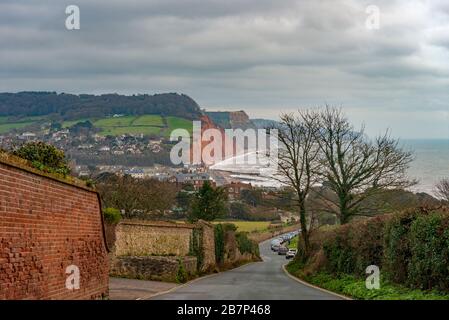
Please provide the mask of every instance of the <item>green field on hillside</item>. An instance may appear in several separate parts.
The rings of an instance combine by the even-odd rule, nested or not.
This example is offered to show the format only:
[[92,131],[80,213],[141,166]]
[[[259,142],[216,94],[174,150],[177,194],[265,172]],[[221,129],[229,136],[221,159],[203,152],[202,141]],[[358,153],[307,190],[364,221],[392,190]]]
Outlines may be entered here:
[[164,125],[164,123],[162,117],[158,115],[143,115],[134,120],[132,124],[134,126],[152,126],[163,127]]
[[13,122],[36,122],[41,121],[48,120],[48,117],[44,116],[27,116],[29,117],[24,117],[19,119]]
[[159,135],[161,130],[161,128],[157,127],[148,127],[142,126],[136,127],[132,126],[129,126],[125,127],[105,127],[101,128],[102,130],[99,135],[113,135],[111,136],[130,134],[139,135],[137,134],[152,135]]
[[5,133],[11,131],[15,129],[21,129],[30,125],[34,123],[35,122],[18,122],[14,123],[14,122],[12,123],[4,123],[0,124],[0,134]]
[[177,117],[167,117],[166,120],[168,128],[165,126],[163,118],[159,115],[143,115],[141,116],[126,116],[114,118],[107,118],[99,119],[93,122],[94,126],[102,130],[99,134],[106,135],[139,134],[150,135],[158,135],[168,137],[170,132],[175,129],[179,128],[188,130],[190,133],[192,130],[192,125],[190,120]]
[[[169,136],[172,130],[179,129],[186,129],[191,135],[192,131],[192,121],[178,117],[170,116],[165,119],[159,115],[149,115],[133,116],[133,115],[118,117],[96,118],[85,118],[77,120],[63,121],[62,128],[68,128],[82,122],[89,121],[97,128],[101,129],[100,134],[105,135],[142,134],[147,135],[157,135],[165,137]],[[20,129],[37,122],[41,122],[47,118],[42,116],[36,117],[27,117],[16,120],[5,116],[0,118],[0,133],[5,133],[15,129]]]
[[169,137],[171,132],[176,129],[184,129],[188,131],[190,135],[192,135],[193,127],[192,121],[190,120],[184,119],[182,118],[170,116],[166,118],[168,128],[165,134],[167,138],[168,137]]
[[77,124],[77,123],[86,122],[84,121],[89,121],[93,122],[92,121],[91,119],[78,119],[80,120],[63,121],[62,126],[64,128],[68,128]]
[[138,117],[135,116],[125,116],[121,117],[103,118],[93,122],[94,126],[99,128],[110,127],[127,127],[131,126],[133,121]]
[[44,119],[45,117],[36,116],[34,117],[26,117],[14,120],[9,117],[3,116],[4,117],[0,117],[0,134],[5,133],[11,131],[15,129],[21,129],[40,121]]
[[126,116],[114,118],[106,118],[97,120],[93,123],[95,127],[102,129],[101,133],[99,134],[106,135],[139,134],[150,135],[160,135],[164,124],[161,116],[157,115],[145,115],[141,116]]

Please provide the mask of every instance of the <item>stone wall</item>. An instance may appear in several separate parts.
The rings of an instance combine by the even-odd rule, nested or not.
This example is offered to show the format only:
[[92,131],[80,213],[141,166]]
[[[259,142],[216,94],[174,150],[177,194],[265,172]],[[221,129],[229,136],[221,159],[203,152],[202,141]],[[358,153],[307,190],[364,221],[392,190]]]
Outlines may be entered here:
[[[215,253],[215,243],[214,224],[201,220],[194,224],[181,224],[168,222],[146,221],[137,221],[125,220],[114,226],[108,224],[106,232],[111,252],[111,275],[116,276],[144,279],[171,281],[176,281],[176,275],[179,265],[179,260],[183,261],[190,275],[212,272],[218,269]],[[246,262],[260,260],[258,256],[248,253],[240,253],[234,231],[228,231],[225,236],[225,258],[224,265],[219,267],[225,269]]]
[[197,257],[172,257],[150,256],[139,257],[133,256],[128,256],[126,257],[117,257],[112,261],[111,268],[111,275],[115,276],[140,279],[173,282],[178,281],[178,271],[180,267],[181,262],[189,278],[193,276],[197,273]]
[[215,245],[214,226],[213,224],[200,220],[197,224],[197,228],[202,229],[202,242],[201,246],[203,251],[203,259],[201,268],[200,272],[206,272],[215,269],[216,264],[215,251]]
[[[34,169],[0,158],[0,299],[95,299],[108,295],[108,258],[99,199],[96,192],[38,172]],[[76,290],[66,289],[67,269],[70,265],[78,266],[80,273],[80,288]]]
[[[116,225],[107,225],[106,233],[111,251],[111,275],[134,278],[169,281],[177,281],[176,274],[181,260],[190,277],[198,273],[215,269],[215,250],[213,225],[202,220],[196,224],[181,224],[169,222],[125,220]],[[200,230],[201,236],[202,259],[199,267],[197,257],[190,256],[194,229]]]
[[[115,227],[115,232],[107,232],[110,244],[113,244],[112,249],[115,256],[187,256],[189,253],[190,242],[194,226],[189,224],[181,224],[166,222],[128,221],[124,220]],[[115,234],[115,241],[110,240]]]

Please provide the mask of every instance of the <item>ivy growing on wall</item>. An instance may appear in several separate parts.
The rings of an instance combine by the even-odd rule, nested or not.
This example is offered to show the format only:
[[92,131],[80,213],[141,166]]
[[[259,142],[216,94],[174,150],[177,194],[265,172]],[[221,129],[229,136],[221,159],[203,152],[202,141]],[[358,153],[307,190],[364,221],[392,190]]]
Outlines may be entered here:
[[203,238],[203,230],[200,228],[194,228],[192,232],[192,234],[190,238],[189,253],[190,256],[195,256],[197,259],[197,270],[201,270],[201,269],[203,265],[204,259]]
[[188,281],[188,274],[184,266],[183,260],[179,258],[178,263],[178,270],[176,276],[176,281],[179,283],[184,283]]
[[214,226],[215,253],[216,263],[218,264],[223,263],[224,259],[224,246],[225,248],[224,241],[224,229],[222,224],[218,224]]

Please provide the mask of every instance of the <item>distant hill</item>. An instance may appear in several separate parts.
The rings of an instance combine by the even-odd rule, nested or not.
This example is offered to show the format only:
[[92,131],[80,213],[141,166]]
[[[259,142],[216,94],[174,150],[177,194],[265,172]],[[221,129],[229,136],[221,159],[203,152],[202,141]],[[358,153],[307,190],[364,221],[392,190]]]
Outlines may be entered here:
[[32,92],[6,93],[0,93],[0,134],[11,132],[19,133],[27,131],[38,133],[48,129],[50,125],[71,128],[87,121],[101,134],[106,135],[139,134],[167,137],[173,129],[180,128],[192,131],[192,120],[205,119],[204,115],[209,117],[211,126],[217,126],[223,129],[234,129],[263,128],[272,126],[273,121],[261,119],[250,120],[245,111],[203,111],[195,101],[187,95],[174,93],[167,93],[151,95],[143,94],[134,95],[106,94],[99,95],[85,94],[73,94],[50,92]]
[[46,116],[53,115],[64,120],[72,120],[88,118],[100,118],[109,116],[115,114],[132,115],[155,114],[163,116],[172,116],[181,117],[187,119],[198,119],[202,113],[197,103],[187,95],[174,93],[169,93],[150,95],[145,94],[128,96],[116,94],[108,94],[98,95],[82,94],[78,95],[52,92],[20,92],[18,93],[0,93],[0,117],[25,117]]
[[251,119],[251,122],[259,129],[263,129],[267,128],[276,127],[279,125],[279,122],[275,121],[276,120],[258,119]]

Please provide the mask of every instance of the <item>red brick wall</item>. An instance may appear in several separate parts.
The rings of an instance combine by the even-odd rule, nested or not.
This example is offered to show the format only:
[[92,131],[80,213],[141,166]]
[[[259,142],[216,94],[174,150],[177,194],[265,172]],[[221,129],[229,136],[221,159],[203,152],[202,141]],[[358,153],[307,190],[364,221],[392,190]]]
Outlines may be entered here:
[[[0,299],[91,299],[100,298],[108,294],[108,260],[99,201],[97,193],[43,176],[0,162]],[[71,290],[66,289],[66,268],[71,265],[76,265],[80,271],[80,290]]]

